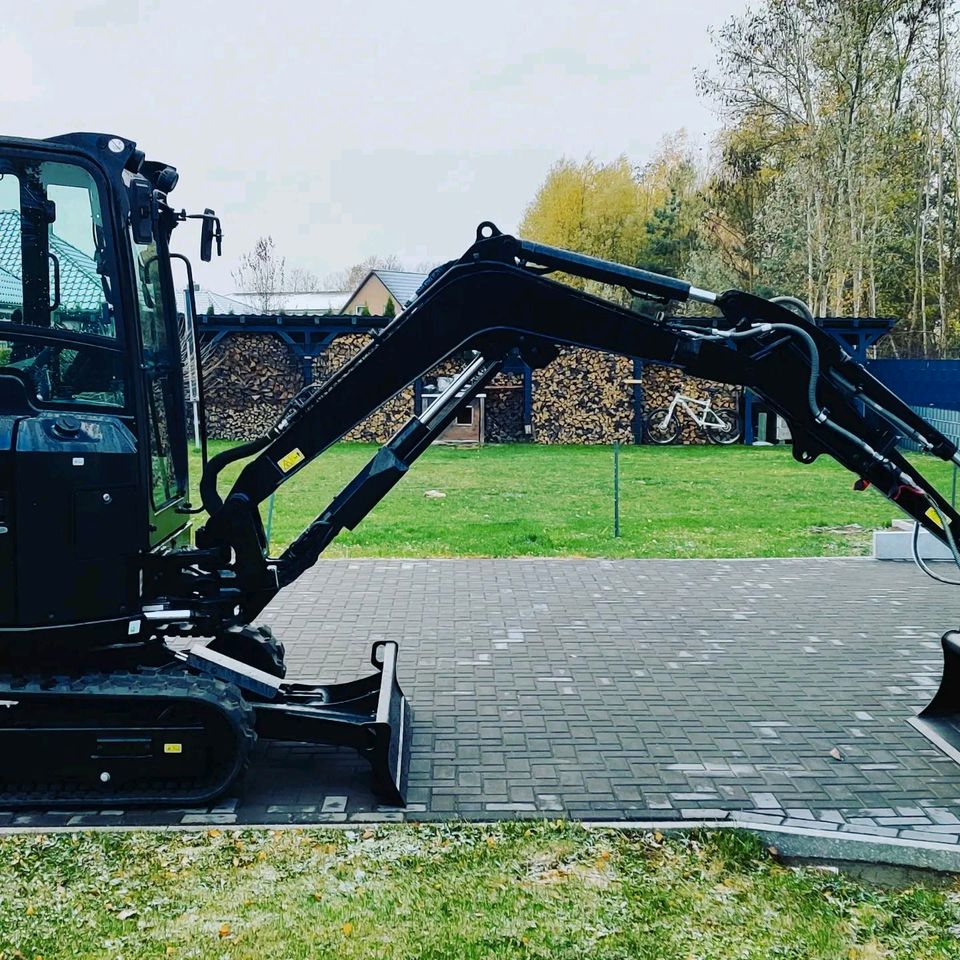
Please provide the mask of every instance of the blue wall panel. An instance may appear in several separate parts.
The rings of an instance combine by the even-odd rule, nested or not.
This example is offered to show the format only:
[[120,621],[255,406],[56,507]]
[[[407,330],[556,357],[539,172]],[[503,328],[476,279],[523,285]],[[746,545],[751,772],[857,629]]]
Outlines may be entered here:
[[933,407],[951,410],[960,410],[960,360],[915,360],[881,359],[869,361],[866,366],[872,374],[909,405]]

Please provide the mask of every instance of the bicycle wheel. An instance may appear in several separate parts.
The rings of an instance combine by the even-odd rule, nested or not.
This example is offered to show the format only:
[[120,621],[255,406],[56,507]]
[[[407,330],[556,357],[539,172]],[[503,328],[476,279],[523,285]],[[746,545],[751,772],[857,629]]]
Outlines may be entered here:
[[729,408],[714,408],[711,412],[722,424],[707,424],[705,428],[707,438],[711,443],[726,445],[737,442],[741,436],[740,418],[736,410]]
[[660,445],[668,445],[675,442],[680,432],[679,420],[674,416],[667,419],[670,411],[666,406],[652,411],[646,416],[646,433],[648,440],[652,443]]

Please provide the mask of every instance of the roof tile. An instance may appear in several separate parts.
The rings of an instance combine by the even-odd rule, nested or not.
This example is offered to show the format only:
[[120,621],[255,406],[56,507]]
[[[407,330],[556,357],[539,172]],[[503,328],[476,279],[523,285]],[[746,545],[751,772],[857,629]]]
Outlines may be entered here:
[[[90,257],[52,232],[49,237],[50,251],[59,259],[60,269],[61,302],[64,309],[98,311],[103,301],[103,292],[95,261]],[[20,214],[15,210],[0,210],[0,270],[6,278],[0,282],[0,302],[10,306],[22,306],[22,269],[20,235]]]

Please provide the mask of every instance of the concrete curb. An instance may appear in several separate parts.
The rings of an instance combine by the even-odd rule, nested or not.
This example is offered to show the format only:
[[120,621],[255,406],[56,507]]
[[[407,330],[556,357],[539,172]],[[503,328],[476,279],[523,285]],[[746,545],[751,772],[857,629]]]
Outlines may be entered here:
[[776,826],[751,820],[748,814],[722,820],[638,821],[634,823],[590,821],[583,824],[586,828],[597,827],[667,832],[694,829],[743,829],[755,834],[784,857],[800,859],[842,861],[875,865],[906,867],[960,874],[960,852],[955,845],[896,838],[879,838],[868,834],[843,833],[794,827]]
[[[960,872],[960,852],[955,845],[896,838],[879,838],[870,835],[771,825],[754,821],[747,815],[734,815],[729,819],[610,821],[575,821],[586,829],[604,829],[647,832],[656,831],[666,834],[702,829],[711,830],[741,829],[753,833],[780,855],[790,859],[821,861],[836,861],[874,866],[903,867],[956,874]],[[321,824],[264,823],[260,824],[180,824],[149,827],[122,825],[0,827],[0,835],[106,832],[119,833],[138,832],[205,832],[213,828],[226,832],[268,830],[282,831],[301,830],[356,830],[379,826],[395,826],[398,820],[385,819],[366,819],[362,822],[340,822]],[[500,825],[501,820],[463,820],[455,822],[478,827]],[[428,821],[428,825],[451,821]]]

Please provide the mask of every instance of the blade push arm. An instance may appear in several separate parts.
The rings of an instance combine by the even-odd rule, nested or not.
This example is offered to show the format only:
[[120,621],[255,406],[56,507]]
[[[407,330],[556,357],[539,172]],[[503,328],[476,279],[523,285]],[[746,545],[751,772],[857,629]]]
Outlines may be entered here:
[[[446,423],[414,417],[396,436],[293,546],[298,562],[268,563],[257,505],[382,404],[451,355],[467,350],[476,351],[474,376],[445,411],[446,421],[493,375],[510,352],[516,350],[534,367],[550,361],[559,345],[582,346],[676,366],[697,377],[750,387],[789,422],[794,438],[794,457],[807,464],[825,452],[873,486],[944,541],[958,517],[950,506],[894,448],[899,434],[909,436],[941,459],[957,459],[957,447],[886,389],[820,328],[776,303],[734,290],[717,296],[675,279],[517,239],[483,223],[474,244],[464,256],[432,274],[415,299],[370,344],[328,380],[304,393],[290,412],[264,437],[211,460],[200,487],[210,519],[198,536],[198,545],[230,557],[239,590],[275,592],[319,552],[338,530],[355,524],[386,492]],[[712,303],[722,314],[712,323],[694,325],[683,318],[649,319],[607,300],[548,279],[553,269],[620,287],[652,299]],[[223,502],[216,491],[217,473],[229,460],[253,454]]]

